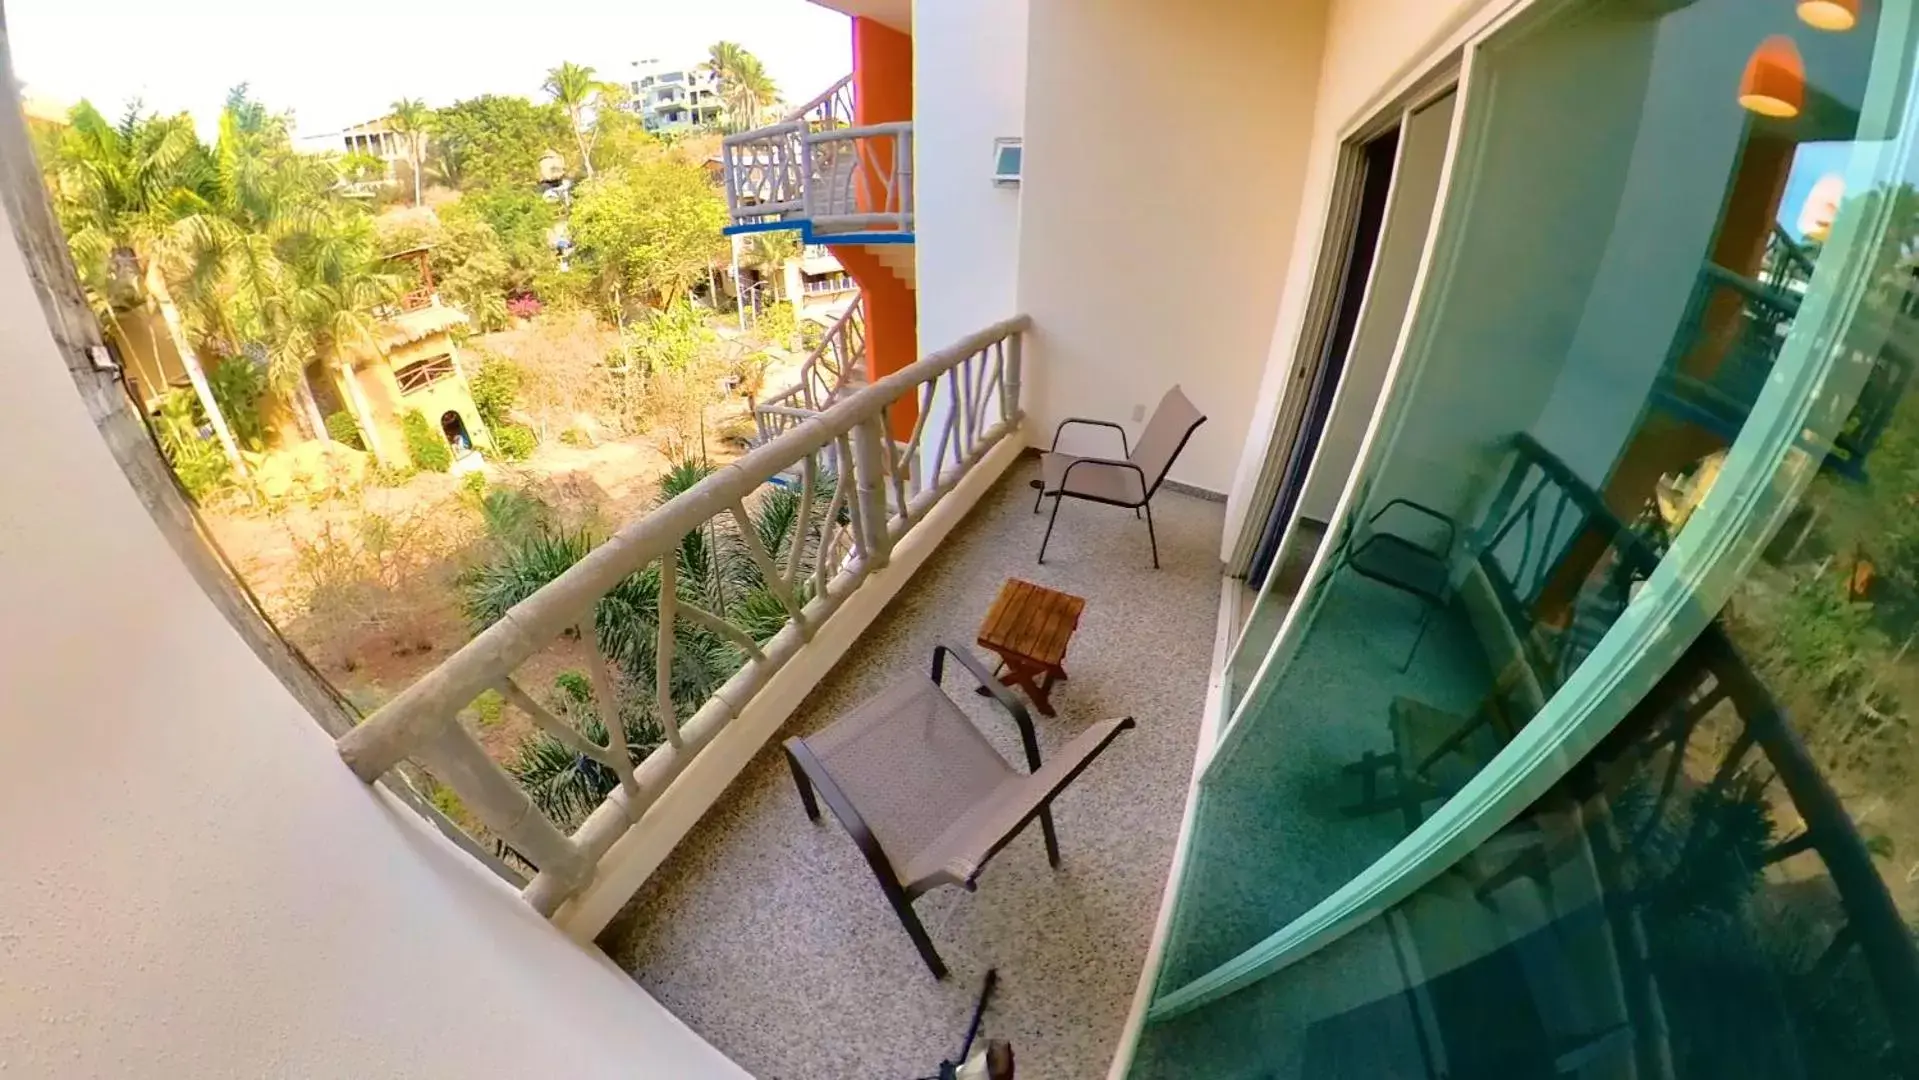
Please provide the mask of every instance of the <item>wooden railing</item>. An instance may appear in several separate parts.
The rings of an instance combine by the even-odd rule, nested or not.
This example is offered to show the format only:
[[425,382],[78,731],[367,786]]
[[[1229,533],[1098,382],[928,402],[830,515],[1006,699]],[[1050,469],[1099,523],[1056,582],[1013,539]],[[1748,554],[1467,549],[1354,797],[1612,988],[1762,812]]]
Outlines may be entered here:
[[850,380],[856,381],[863,372],[866,356],[864,302],[862,298],[853,302],[828,330],[817,347],[803,361],[795,384],[761,401],[750,401],[760,442],[764,444],[828,407]]
[[[944,536],[926,517],[1020,423],[1021,341],[1030,320],[1020,316],[994,325],[849,394],[625,526],[339,739],[338,752],[357,776],[370,783],[410,758],[452,789],[475,818],[539,872],[523,895],[548,916],[589,882],[602,859],[769,682],[834,624],[834,615],[921,525]],[[494,690],[541,729],[618,781],[572,834],[544,814],[457,718],[460,710]],[[675,594],[689,537],[728,523],[783,614],[774,627],[749,628]],[[583,642],[604,742],[539,703],[520,683],[522,669],[533,656],[571,636]],[[675,647],[691,639],[709,647],[716,638],[735,653],[741,666],[689,716],[674,699]],[[776,477],[798,473],[801,492],[789,541],[770,551],[751,524],[750,509]],[[652,682],[664,744],[642,757],[628,747],[622,702],[638,705],[624,685]],[[652,619],[647,662],[607,656],[606,637]],[[919,403],[918,424],[903,444],[888,435],[888,409],[909,397]],[[653,597],[636,611],[601,604],[614,591]],[[931,423],[933,399],[942,379],[952,407]]]

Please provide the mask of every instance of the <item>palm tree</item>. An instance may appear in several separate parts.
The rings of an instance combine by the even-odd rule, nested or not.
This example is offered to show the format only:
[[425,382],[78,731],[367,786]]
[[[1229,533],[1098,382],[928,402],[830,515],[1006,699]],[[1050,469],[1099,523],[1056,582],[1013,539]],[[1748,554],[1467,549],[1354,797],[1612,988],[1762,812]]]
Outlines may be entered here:
[[779,100],[778,89],[756,56],[737,43],[719,40],[710,46],[708,56],[702,67],[713,74],[719,83],[722,102],[725,108],[730,126],[737,130],[747,130],[759,126],[764,113],[776,106]]
[[600,84],[595,78],[595,68],[567,62],[548,71],[543,87],[566,112],[576,137],[585,173],[590,178],[595,174],[590,157],[590,141],[584,114],[600,93]]
[[156,308],[232,470],[241,477],[247,474],[237,443],[215,400],[199,356],[189,342],[161,265],[180,219],[193,215],[212,172],[188,115],[165,117],[142,113],[135,102],[117,124],[110,123],[89,103],[83,102],[71,111],[67,128],[54,140],[48,183],[78,271],[106,317],[141,305]]
[[[305,375],[312,363],[337,363],[356,347],[378,349],[373,311],[399,294],[400,280],[380,261],[369,216],[334,196],[335,168],[323,159],[293,152],[283,119],[261,122],[262,111],[241,100],[224,110],[213,155],[215,177],[175,227],[189,295],[188,316],[196,336],[224,355],[264,354],[269,388],[279,399],[298,401],[310,435],[323,436],[326,430]],[[367,424],[364,405],[349,378],[347,386],[363,427]]]
[[[597,643],[623,682],[621,718],[636,762],[663,740],[655,688],[659,575],[655,565],[625,579],[597,604],[595,617]],[[723,617],[761,643],[784,627],[787,614],[755,564],[736,525],[726,517],[686,536],[677,552],[675,582],[677,598]],[[586,556],[595,543],[588,533],[540,527],[499,539],[496,556],[461,578],[467,614],[477,630],[494,623],[512,607]],[[618,784],[611,772],[544,733],[525,741],[518,759],[508,766],[542,810],[562,822],[577,822]],[[679,720],[689,719],[746,660],[736,644],[687,619],[676,622],[671,694]],[[805,602],[833,489],[830,482],[820,484],[806,535],[798,535],[799,493],[775,488],[761,495],[748,513],[751,527],[776,566],[784,566],[793,544],[800,543],[800,600]],[[604,745],[605,730],[582,681],[563,679],[555,710],[589,738]],[[663,504],[714,472],[713,465],[684,461],[660,480],[659,502]]]
[[413,178],[415,207],[423,206],[423,179],[425,144],[428,127],[433,114],[420,99],[403,98],[392,103],[388,124],[391,129],[403,135],[406,139],[409,163]]

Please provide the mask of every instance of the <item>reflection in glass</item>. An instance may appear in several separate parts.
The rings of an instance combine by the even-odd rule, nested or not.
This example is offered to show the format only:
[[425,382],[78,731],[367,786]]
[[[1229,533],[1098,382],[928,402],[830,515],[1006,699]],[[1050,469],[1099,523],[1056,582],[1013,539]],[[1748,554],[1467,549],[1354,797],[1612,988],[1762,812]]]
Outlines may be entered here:
[[[1664,680],[1549,793],[1414,895],[1330,947],[1230,995],[1147,1027],[1135,1076],[1919,1077],[1919,792],[1912,715],[1919,696],[1919,402],[1908,400],[1919,333],[1919,187],[1871,179],[1892,130],[1865,117],[1875,53],[1910,64],[1908,5],[1869,5],[1851,34],[1815,33],[1786,5],[1698,0],[1686,5],[1572,5],[1514,23],[1480,51],[1433,264],[1379,445],[1360,469],[1355,510],[1330,528],[1330,571],[1305,585],[1298,618],[1205,781],[1157,994],[1165,995],[1249,952],[1374,864],[1474,781],[1601,647],[1679,542],[1725,501],[1752,423],[1798,363],[1828,371],[1828,398],[1811,403],[1776,490],[1795,494],[1768,545],[1730,592],[1698,593],[1705,634],[1669,642]],[[1803,65],[1803,95],[1793,115],[1754,115],[1733,95],[1759,42],[1790,34]],[[1879,235],[1884,246],[1837,264],[1836,235]],[[1843,335],[1802,324],[1802,310],[1847,312]]]

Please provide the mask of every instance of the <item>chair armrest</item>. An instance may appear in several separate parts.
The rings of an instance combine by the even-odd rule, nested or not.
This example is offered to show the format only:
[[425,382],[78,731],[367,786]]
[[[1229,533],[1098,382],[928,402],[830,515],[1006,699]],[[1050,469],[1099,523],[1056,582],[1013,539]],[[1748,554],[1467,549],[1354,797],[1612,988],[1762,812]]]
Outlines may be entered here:
[[1444,528],[1445,540],[1443,548],[1433,554],[1442,557],[1450,554],[1457,541],[1457,525],[1453,518],[1434,509],[1402,497],[1398,497],[1389,501],[1367,519],[1366,526],[1369,532],[1374,531],[1377,522],[1390,511],[1397,507],[1409,510],[1438,522]]
[[1057,452],[1060,436],[1068,426],[1075,424],[1111,428],[1119,433],[1122,446],[1123,455],[1131,456],[1125,430],[1121,425],[1115,422],[1088,418],[1070,417],[1061,421],[1057,427],[1050,449]]
[[927,853],[913,860],[912,879],[904,884],[914,896],[940,884],[956,884],[970,888],[986,863],[1036,817],[1100,755],[1121,732],[1136,726],[1132,717],[1096,722],[1058,751],[1045,767],[1028,776],[1013,778],[929,845]]
[[940,642],[934,646],[931,670],[932,681],[937,685],[942,681],[945,659],[949,654],[973,675],[981,688],[985,689],[1009,714],[1017,725],[1029,768],[1029,773],[1037,773],[1041,767],[1035,728],[1029,711],[1004,683],[992,675],[978,657],[969,650]]
[[794,768],[801,773],[845,829],[880,880],[883,888],[890,895],[901,888],[899,877],[871,829],[825,767],[800,737],[791,737],[782,744]]

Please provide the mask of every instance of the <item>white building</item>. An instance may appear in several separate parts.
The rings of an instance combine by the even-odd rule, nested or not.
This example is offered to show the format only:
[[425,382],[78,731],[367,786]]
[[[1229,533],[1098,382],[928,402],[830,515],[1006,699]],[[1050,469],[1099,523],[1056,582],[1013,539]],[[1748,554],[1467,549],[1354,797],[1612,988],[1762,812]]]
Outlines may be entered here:
[[719,125],[724,113],[717,81],[712,73],[698,66],[668,67],[659,59],[632,61],[627,66],[627,87],[632,96],[632,107],[641,117],[647,131],[671,132]]

